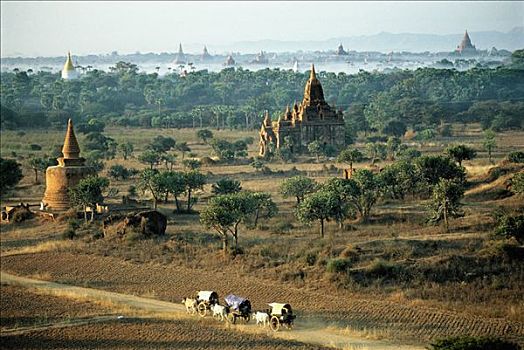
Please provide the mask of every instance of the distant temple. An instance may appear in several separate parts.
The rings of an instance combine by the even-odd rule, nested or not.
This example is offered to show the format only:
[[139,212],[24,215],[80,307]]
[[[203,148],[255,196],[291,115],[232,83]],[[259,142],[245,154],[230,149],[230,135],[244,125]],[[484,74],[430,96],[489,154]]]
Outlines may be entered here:
[[236,62],[235,61],[232,56],[233,55],[228,55],[228,56],[224,64],[226,66],[234,66]]
[[457,47],[455,51],[458,53],[463,54],[469,54],[476,53],[476,48],[472,43],[467,31],[467,29],[461,42]]
[[62,79],[67,80],[72,80],[77,79],[81,76],[79,74],[75,69],[71,58],[71,54],[72,53],[68,52],[67,58],[63,68],[61,72],[61,75]]
[[80,156],[80,148],[74,132],[72,120],[69,118],[64,144],[62,150],[63,156],[56,159],[60,163],[56,166],[51,166],[46,169],[46,189],[42,202],[48,209],[59,210],[66,210],[71,208],[68,190],[75,186],[84,178],[95,173],[94,169],[85,165],[85,159]]
[[345,147],[345,126],[342,112],[335,109],[326,103],[320,82],[316,77],[316,73],[313,64],[311,70],[310,77],[305,86],[303,101],[299,104],[295,103],[290,111],[289,105],[285,111],[277,120],[272,122],[267,111],[260,131],[259,154],[262,156],[269,154],[274,150],[286,146],[294,153],[300,153],[307,149],[307,145],[314,141],[319,141],[325,145],[331,145],[338,149]]
[[175,59],[174,64],[186,64],[187,62],[186,56],[185,55],[183,51],[181,43],[179,45],[179,50]]
[[201,57],[202,61],[205,61],[211,59],[212,57],[209,53],[206,46],[204,46],[202,55]]
[[348,52],[345,51],[341,42],[339,46],[338,46],[336,54],[340,56],[343,56],[348,55]]
[[261,52],[257,54],[255,58],[251,63],[258,64],[267,64],[268,62],[268,60],[266,56],[265,55],[264,51],[259,51]]

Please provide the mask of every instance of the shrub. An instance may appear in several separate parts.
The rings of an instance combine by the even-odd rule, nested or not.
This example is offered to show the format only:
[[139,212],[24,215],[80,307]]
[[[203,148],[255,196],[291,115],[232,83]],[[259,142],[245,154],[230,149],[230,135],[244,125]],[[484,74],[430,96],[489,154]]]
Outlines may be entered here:
[[499,338],[491,337],[477,337],[464,336],[460,337],[454,337],[438,340],[431,344],[429,348],[431,350],[521,350],[520,346],[514,343]]
[[524,163],[524,152],[520,151],[513,151],[515,152],[510,152],[507,157],[510,162],[515,163]]
[[352,264],[350,260],[348,259],[340,258],[336,258],[328,261],[326,268],[327,272],[334,273],[340,273],[348,271]]
[[28,147],[30,147],[30,150],[37,151],[42,150],[42,147],[40,145],[36,144],[32,144]]
[[395,273],[398,268],[398,266],[391,262],[381,259],[376,259],[372,264],[368,266],[367,271],[368,275],[372,277],[394,277]]
[[524,243],[524,214],[521,214],[513,216],[505,214],[498,217],[497,224],[495,231],[496,235],[507,237],[513,237],[519,242]]
[[62,237],[63,239],[67,239],[72,240],[76,237],[76,233],[75,230],[70,227],[63,232]]

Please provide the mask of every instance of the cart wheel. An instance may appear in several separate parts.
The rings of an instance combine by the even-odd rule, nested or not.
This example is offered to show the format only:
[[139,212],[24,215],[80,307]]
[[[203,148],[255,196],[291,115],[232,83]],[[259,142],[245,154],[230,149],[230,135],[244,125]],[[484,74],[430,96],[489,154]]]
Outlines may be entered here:
[[205,317],[207,313],[207,308],[205,303],[203,302],[202,302],[198,304],[197,308],[198,312],[201,317]]
[[272,317],[269,324],[271,329],[276,332],[277,331],[278,331],[280,326],[280,322],[277,316],[272,316]]
[[236,316],[232,312],[227,315],[227,320],[230,322],[228,323],[235,324],[236,322]]

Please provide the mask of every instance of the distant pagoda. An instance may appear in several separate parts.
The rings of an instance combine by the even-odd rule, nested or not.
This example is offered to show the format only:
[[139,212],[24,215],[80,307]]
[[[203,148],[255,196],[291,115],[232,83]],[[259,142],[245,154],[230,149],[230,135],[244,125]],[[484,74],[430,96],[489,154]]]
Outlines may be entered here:
[[336,54],[340,56],[343,56],[348,55],[348,52],[345,51],[341,42],[339,46],[338,46]]
[[179,45],[179,49],[176,57],[174,63],[175,64],[179,65],[180,64],[185,64],[187,63],[187,59],[183,51],[181,43]]
[[61,72],[61,75],[62,79],[67,80],[72,80],[77,79],[81,76],[79,74],[75,69],[72,60],[71,56],[71,52],[68,52],[67,58],[63,68]]
[[461,42],[457,47],[455,51],[460,54],[472,54],[477,52],[476,48],[472,43],[468,33],[467,30],[466,30],[463,38]]
[[204,46],[202,55],[201,56],[202,61],[210,60],[212,57],[209,53],[206,46]]
[[226,60],[224,64],[226,66],[234,66],[236,63],[233,57],[231,56],[233,55],[228,55]]

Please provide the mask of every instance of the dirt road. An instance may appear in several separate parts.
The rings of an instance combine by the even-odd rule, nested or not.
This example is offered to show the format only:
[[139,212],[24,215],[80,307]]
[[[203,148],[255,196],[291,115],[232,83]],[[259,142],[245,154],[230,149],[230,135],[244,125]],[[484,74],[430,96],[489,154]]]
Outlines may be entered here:
[[[63,284],[21,277],[1,272],[0,279],[2,283],[18,285],[37,289],[41,292],[53,294],[76,296],[95,301],[107,301],[125,308],[130,308],[139,312],[167,317],[176,315],[185,316],[185,309],[182,305],[163,301],[95,289],[79,287]],[[320,321],[310,320],[306,323],[298,319],[296,323],[296,328],[292,331],[273,332],[264,330],[254,325],[240,325],[234,326],[240,331],[259,334],[263,332],[270,336],[307,343],[346,349],[393,350],[423,350],[423,347],[401,344],[396,344],[381,340],[362,339],[346,334],[343,330],[328,326]]]

